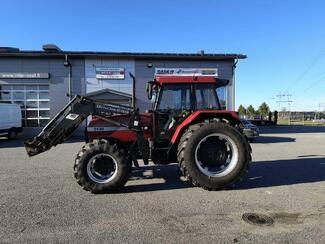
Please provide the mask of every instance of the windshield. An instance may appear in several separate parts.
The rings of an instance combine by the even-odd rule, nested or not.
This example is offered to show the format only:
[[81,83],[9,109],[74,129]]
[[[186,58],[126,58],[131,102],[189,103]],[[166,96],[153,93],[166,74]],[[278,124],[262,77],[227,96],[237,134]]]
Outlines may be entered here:
[[215,84],[166,84],[161,87],[159,102],[157,106],[157,110],[163,112],[170,110],[187,110],[194,109],[198,110],[211,109],[220,109],[218,98],[217,96]]
[[167,84],[162,87],[160,100],[158,106],[158,111],[160,111],[164,112],[170,110],[186,110],[191,108],[190,89],[190,85],[185,84]]

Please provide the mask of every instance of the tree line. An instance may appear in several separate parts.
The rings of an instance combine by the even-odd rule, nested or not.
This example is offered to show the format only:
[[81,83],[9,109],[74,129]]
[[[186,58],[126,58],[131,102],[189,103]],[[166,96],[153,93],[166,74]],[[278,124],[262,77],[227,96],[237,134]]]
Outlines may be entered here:
[[263,117],[267,117],[270,111],[270,109],[267,103],[263,102],[258,108],[257,110],[251,105],[250,105],[246,108],[242,105],[241,104],[238,108],[238,113],[241,117],[245,116],[249,118],[253,118],[255,116],[259,115]]

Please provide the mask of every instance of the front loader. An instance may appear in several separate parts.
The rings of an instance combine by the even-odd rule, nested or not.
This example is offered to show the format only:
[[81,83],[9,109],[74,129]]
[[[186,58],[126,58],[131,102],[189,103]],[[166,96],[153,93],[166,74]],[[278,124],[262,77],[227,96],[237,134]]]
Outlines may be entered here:
[[147,83],[147,90],[148,98],[152,103],[151,109],[142,113],[132,107],[109,103],[105,103],[81,96],[77,96],[45,126],[41,133],[33,139],[25,142],[25,147],[29,156],[33,156],[48,150],[52,147],[65,141],[89,115],[93,117],[87,127],[87,135],[89,142],[83,146],[77,155],[74,165],[74,174],[79,184],[86,190],[96,193],[117,191],[127,182],[133,166],[139,167],[138,160],[142,159],[144,163],[165,164],[178,163],[183,174],[193,185],[209,190],[225,189],[231,186],[240,179],[247,170],[251,159],[251,151],[250,146],[242,132],[242,125],[236,113],[231,111],[222,110],[216,91],[218,87],[226,85],[228,81],[209,76],[178,76],[162,75]]

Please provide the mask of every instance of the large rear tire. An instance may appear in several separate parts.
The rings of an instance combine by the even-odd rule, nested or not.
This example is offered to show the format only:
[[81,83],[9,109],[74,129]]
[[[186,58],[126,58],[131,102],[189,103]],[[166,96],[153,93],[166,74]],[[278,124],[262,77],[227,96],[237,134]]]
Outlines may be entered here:
[[74,175],[77,180],[78,184],[82,186],[84,190],[90,191],[94,193],[114,192],[117,191],[124,186],[128,179],[132,168],[132,163],[128,153],[124,148],[117,143],[102,139],[100,139],[84,145],[77,155],[74,166]]
[[247,172],[248,166],[251,160],[251,151],[248,142],[244,137],[237,129],[226,123],[212,120],[190,126],[181,138],[178,147],[178,161],[183,175],[194,185],[209,190],[226,189],[233,185]]

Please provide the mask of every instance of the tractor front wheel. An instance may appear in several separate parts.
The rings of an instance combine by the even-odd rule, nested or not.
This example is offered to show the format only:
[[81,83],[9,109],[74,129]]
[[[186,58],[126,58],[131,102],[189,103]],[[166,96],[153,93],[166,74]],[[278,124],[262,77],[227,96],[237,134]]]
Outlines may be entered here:
[[212,120],[190,126],[181,138],[178,148],[178,159],[182,173],[190,182],[196,186],[209,190],[225,189],[232,185],[241,178],[246,171],[251,160],[250,149],[246,139],[244,137],[237,129],[226,123],[215,121]]
[[74,174],[78,184],[82,186],[84,190],[90,191],[94,193],[113,192],[118,190],[124,186],[129,177],[132,167],[131,161],[127,151],[121,146],[114,142],[110,142],[103,139],[99,139],[87,144],[81,149],[77,155],[74,166]]

